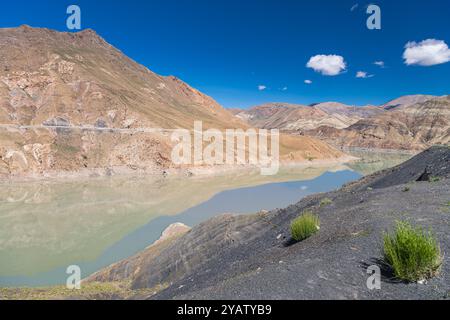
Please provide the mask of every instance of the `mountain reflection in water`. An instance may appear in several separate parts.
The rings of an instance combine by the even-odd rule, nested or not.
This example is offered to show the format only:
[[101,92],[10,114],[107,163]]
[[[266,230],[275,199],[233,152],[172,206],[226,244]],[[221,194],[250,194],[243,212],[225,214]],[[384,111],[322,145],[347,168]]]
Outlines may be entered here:
[[282,168],[276,176],[261,176],[258,170],[237,172],[231,174],[212,177],[205,176],[156,178],[116,177],[63,182],[52,181],[0,183],[0,286],[41,286],[65,283],[67,265],[80,265],[84,277],[110,264],[139,252],[158,239],[162,231],[171,223],[180,222],[193,226],[213,216],[224,213],[253,213],[263,209],[269,210],[283,207],[296,202],[307,195],[339,188],[343,184],[357,179],[363,175],[393,166],[406,160],[409,156],[389,154],[385,156],[377,154],[362,161],[346,165],[289,167]]

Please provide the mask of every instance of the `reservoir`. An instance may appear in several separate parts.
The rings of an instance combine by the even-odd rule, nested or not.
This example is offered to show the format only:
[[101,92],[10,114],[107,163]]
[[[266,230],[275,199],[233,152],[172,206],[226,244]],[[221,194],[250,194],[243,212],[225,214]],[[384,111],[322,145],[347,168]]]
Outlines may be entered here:
[[261,176],[259,170],[236,172],[214,176],[171,177],[117,177],[62,181],[0,182],[0,287],[32,287],[65,284],[67,276],[66,270],[69,265],[80,265],[83,279],[104,267],[138,253],[153,243],[170,224],[180,222],[192,227],[214,216],[226,213],[247,214],[284,207],[297,202],[306,196],[336,189],[367,174],[399,164],[411,156],[406,155],[365,153],[358,162],[335,165],[312,165],[282,167],[276,176]]

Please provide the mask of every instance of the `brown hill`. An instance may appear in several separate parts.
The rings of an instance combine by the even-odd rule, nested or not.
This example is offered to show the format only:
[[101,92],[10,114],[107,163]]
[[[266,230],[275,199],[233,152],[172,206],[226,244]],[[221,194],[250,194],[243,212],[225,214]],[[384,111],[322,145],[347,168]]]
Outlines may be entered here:
[[[170,135],[156,132],[134,132],[128,129],[149,128],[192,128],[195,120],[202,120],[205,128],[248,128],[247,124],[236,118],[212,99],[173,76],[165,77],[156,74],[133,61],[105,41],[92,30],[86,30],[76,33],[66,33],[23,26],[19,28],[0,29],[0,175],[28,174],[37,175],[65,171],[99,170],[107,174],[123,170],[157,170],[171,166],[170,156],[171,146]],[[283,138],[282,150],[287,153],[313,150],[318,158],[334,158],[342,154],[324,143],[310,138],[295,139],[292,143],[292,138]],[[49,130],[48,126],[58,126]]]
[[226,124],[230,126],[243,126],[224,109],[211,98],[194,89],[175,77],[162,77],[133,61],[107,43],[92,30],[85,30],[78,33],[62,33],[45,29],[36,29],[24,26],[16,29],[0,29],[1,63],[1,80],[2,106],[1,121],[23,125],[32,124],[41,124],[54,120],[48,116],[57,114],[73,125],[94,125],[100,122],[105,126],[123,128],[153,126],[166,128],[191,127],[195,119],[201,119],[208,125],[221,128]]
[[269,129],[276,128],[285,131],[302,131],[314,129],[321,126],[325,126],[339,129],[347,127],[366,117],[382,112],[381,108],[371,106],[359,107],[355,107],[333,102],[327,102],[310,106],[282,103],[272,103],[254,107],[248,110],[238,112],[234,112],[238,118],[248,122],[252,126]]
[[418,103],[422,103],[432,99],[436,98],[436,96],[428,95],[406,95],[408,96],[403,96],[388,102],[382,106],[384,109],[388,110],[403,106],[408,106],[413,105]]
[[258,106],[247,111],[235,112],[236,116],[254,126],[269,129],[277,128],[284,131],[319,138],[339,147],[357,147],[381,149],[418,150],[423,150],[435,144],[448,144],[450,140],[450,96],[439,97],[426,95],[413,95],[398,98],[380,106],[353,107],[333,102],[315,104],[311,106],[293,105],[280,103]]
[[322,138],[335,144],[340,146],[408,150],[422,150],[436,144],[450,144],[450,96],[445,97],[436,97],[423,102],[410,105],[402,105],[372,117],[361,120],[354,124],[342,130],[338,130],[328,127],[322,127],[309,131],[308,134]]

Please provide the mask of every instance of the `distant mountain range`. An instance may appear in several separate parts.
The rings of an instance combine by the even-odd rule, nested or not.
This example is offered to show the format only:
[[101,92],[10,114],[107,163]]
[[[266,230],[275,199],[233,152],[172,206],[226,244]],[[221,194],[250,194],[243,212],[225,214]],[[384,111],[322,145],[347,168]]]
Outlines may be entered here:
[[[76,33],[67,33],[24,26],[17,28],[0,29],[0,175],[11,175],[20,174],[41,175],[50,172],[74,172],[96,170],[108,175],[121,170],[160,170],[172,167],[170,156],[173,144],[169,135],[157,133],[130,133],[119,130],[142,128],[192,128],[195,121],[202,121],[204,128],[230,129],[237,128],[250,128],[247,123],[235,117],[211,98],[173,76],[164,77],[156,74],[130,59],[109,44],[92,30],[86,30]],[[282,136],[281,141],[281,153],[295,160],[303,160],[310,157],[333,159],[343,154],[323,142],[309,137],[294,137]],[[101,131],[85,130],[86,126],[105,129]],[[54,130],[43,126],[59,126]]]
[[364,118],[384,112],[381,108],[372,106],[356,107],[346,105],[334,102],[318,103],[312,106],[281,103],[274,103],[266,104],[254,107],[248,110],[233,110],[236,116],[241,119],[247,121],[250,125],[266,129],[277,128],[281,130],[292,131],[298,130],[302,131],[314,129],[321,126],[327,126],[341,129],[349,126]]
[[381,106],[383,108],[387,110],[391,110],[392,109],[404,106],[410,106],[416,104],[425,102],[432,99],[436,98],[436,96],[428,95],[407,95],[393,100]]
[[368,106],[356,107],[334,102],[315,104],[311,106],[276,103],[262,105],[254,107],[248,110],[232,110],[239,119],[247,121],[250,125],[267,129],[276,128],[292,134],[307,135],[320,138],[340,147],[358,147],[384,149],[417,150],[422,150],[434,144],[450,144],[450,96],[410,95],[393,100],[381,106]]

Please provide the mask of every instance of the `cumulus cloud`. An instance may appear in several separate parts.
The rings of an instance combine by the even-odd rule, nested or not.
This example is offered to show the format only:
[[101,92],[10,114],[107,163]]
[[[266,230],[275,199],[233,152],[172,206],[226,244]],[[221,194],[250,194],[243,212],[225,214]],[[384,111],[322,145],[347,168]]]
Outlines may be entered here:
[[304,83],[307,84],[312,84],[312,81],[310,80],[305,80]]
[[356,74],[356,78],[370,78],[374,76],[374,75],[369,74],[366,72],[362,71],[358,71]]
[[375,60],[374,65],[376,65],[382,68],[386,66],[385,65],[384,61],[376,61]]
[[341,72],[346,70],[346,63],[343,57],[338,55],[317,55],[312,57],[311,57],[309,61],[306,66],[324,75],[329,76],[335,76],[340,74]]
[[264,85],[258,85],[258,89],[259,91],[263,91],[267,89],[268,88]]
[[441,40],[432,39],[428,39],[418,43],[414,42],[408,42],[405,47],[405,50],[403,54],[403,58],[406,65],[410,65],[429,66],[445,63],[450,61],[450,50],[448,46],[445,42]]

